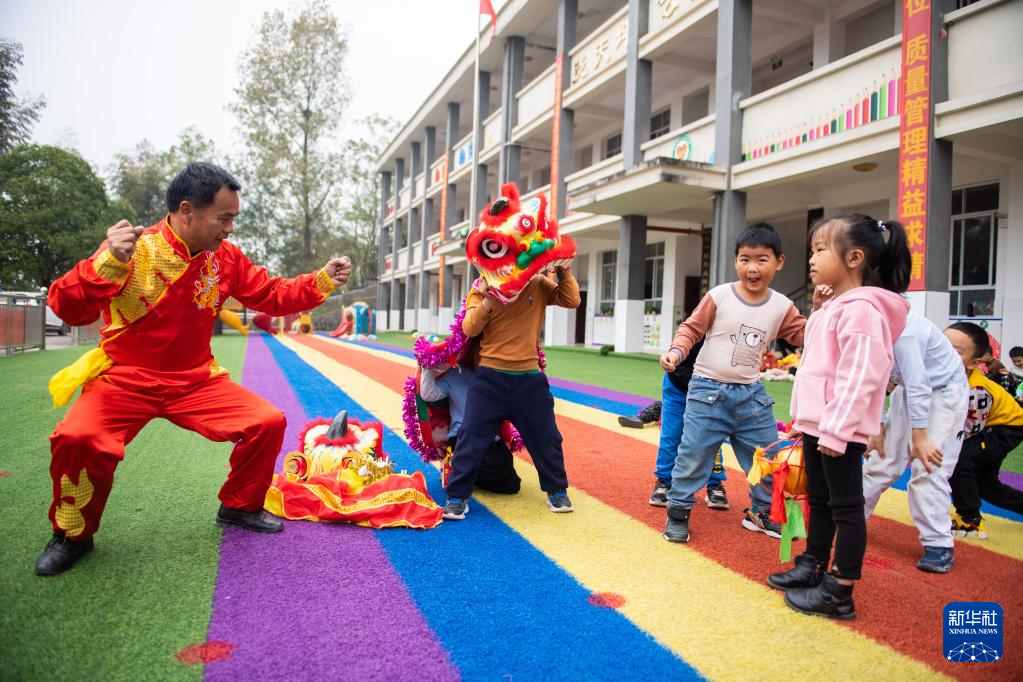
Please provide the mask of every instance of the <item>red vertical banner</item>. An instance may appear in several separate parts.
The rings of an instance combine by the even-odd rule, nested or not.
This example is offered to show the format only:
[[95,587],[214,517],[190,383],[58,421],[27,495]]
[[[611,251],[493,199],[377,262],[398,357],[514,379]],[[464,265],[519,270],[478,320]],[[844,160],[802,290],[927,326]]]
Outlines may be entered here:
[[898,219],[905,227],[912,260],[912,265],[909,289],[913,291],[925,290],[926,258],[928,174],[931,99],[930,74],[932,43],[931,0],[904,0],[903,7],[902,75],[898,100],[900,117],[900,136],[898,178]]
[[563,53],[558,52],[555,58],[554,95],[552,126],[550,169],[550,198],[549,215],[556,220],[562,217],[558,213],[558,203],[560,171],[560,131],[562,100],[562,89]]

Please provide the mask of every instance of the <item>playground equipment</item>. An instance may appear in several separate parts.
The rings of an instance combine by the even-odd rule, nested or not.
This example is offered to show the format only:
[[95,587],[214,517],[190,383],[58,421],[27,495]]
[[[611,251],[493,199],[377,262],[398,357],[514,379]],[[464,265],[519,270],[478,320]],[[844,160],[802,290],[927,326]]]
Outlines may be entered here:
[[366,302],[358,301],[342,309],[342,316],[340,324],[329,335],[335,338],[358,339],[375,338],[375,320],[372,309]]

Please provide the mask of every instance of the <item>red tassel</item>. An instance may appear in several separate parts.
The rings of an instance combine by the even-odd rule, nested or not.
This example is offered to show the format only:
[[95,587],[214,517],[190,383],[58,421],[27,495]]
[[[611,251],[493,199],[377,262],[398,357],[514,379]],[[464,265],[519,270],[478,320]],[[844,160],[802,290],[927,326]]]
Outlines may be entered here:
[[783,524],[787,522],[787,515],[784,502],[784,491],[789,471],[789,466],[786,461],[772,475],[772,502],[770,512],[770,520],[776,523]]

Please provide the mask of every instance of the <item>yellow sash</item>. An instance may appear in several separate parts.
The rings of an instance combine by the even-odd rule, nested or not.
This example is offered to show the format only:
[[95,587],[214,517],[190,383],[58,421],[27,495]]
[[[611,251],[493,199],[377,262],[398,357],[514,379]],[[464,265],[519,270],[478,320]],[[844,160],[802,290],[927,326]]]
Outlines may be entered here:
[[97,347],[84,354],[73,363],[56,373],[49,381],[49,391],[53,399],[54,407],[62,407],[68,404],[77,389],[90,380],[94,379],[113,365],[112,361],[101,347]]

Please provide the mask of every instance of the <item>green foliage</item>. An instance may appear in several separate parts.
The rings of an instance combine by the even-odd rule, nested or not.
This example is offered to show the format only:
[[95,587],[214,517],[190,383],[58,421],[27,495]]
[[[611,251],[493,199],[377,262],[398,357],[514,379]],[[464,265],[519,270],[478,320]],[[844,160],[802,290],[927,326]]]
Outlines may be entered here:
[[18,98],[13,90],[17,80],[16,70],[22,63],[23,47],[16,42],[0,38],[0,153],[5,153],[18,144],[28,140],[32,127],[39,118],[45,105],[45,98],[39,97],[34,99]]
[[136,144],[133,150],[117,154],[108,174],[113,193],[131,205],[142,224],[150,225],[160,220],[167,213],[166,192],[172,178],[192,161],[202,161],[218,163],[217,153],[211,140],[205,137],[193,127],[183,130],[177,143],[164,151],[156,150],[150,141],[145,139]]
[[600,347],[599,352],[600,356],[607,356],[614,351],[614,344],[605,344]]
[[102,180],[96,176],[89,164],[74,152],[50,146],[20,145],[0,157],[0,287],[10,289],[30,289],[47,286],[79,261],[93,253],[105,237],[106,228],[122,218],[131,219],[135,217],[131,207],[121,202],[109,203]]

